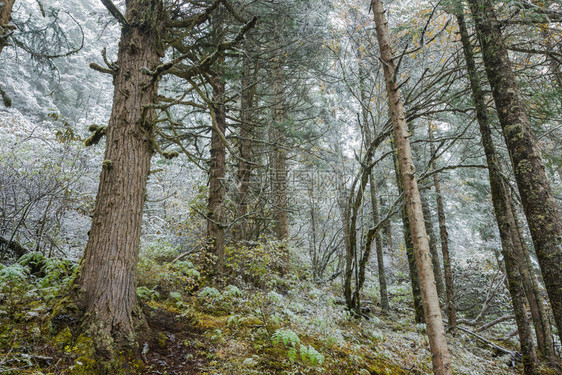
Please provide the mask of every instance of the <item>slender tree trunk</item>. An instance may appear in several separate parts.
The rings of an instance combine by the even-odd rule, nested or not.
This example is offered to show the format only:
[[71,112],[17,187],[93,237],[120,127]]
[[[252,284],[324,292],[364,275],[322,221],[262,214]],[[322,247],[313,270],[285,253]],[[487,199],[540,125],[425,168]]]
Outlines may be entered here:
[[[135,346],[133,311],[136,307],[136,271],[139,247],[143,206],[145,199],[146,185],[153,150],[152,143],[155,114],[148,106],[152,104],[157,92],[157,80],[143,73],[143,69],[154,70],[159,64],[162,53],[158,48],[158,29],[161,25],[162,3],[158,0],[129,0],[127,5],[126,17],[130,26],[123,27],[119,47],[117,64],[119,68],[114,78],[114,102],[107,132],[105,156],[89,238],[75,283],[79,291],[79,305],[84,313],[83,322],[95,342],[99,353],[109,355],[116,349],[113,344]],[[154,10],[148,18],[145,10],[148,5]]]
[[425,221],[425,225],[427,233],[429,237],[430,252],[431,254],[434,276],[435,277],[437,290],[440,300],[445,300],[445,286],[443,280],[439,258],[437,246],[436,238],[433,226],[432,218],[429,203],[426,198],[424,194],[421,194],[422,209]]
[[[443,258],[443,263],[445,276],[445,280],[447,300],[447,311],[450,329],[453,334],[456,334],[457,323],[454,286],[453,276],[449,251],[448,234],[446,223],[446,219],[440,185],[439,177],[436,172],[433,176],[434,187],[436,194],[437,209],[441,244],[441,250]],[[428,133],[430,141],[430,149],[431,157],[433,158],[435,154],[433,139],[433,134],[430,123],[428,127]],[[432,168],[434,171],[438,169],[435,159],[432,163]]]
[[[382,237],[379,230],[375,234],[375,241],[374,241],[377,260],[378,273],[381,302],[381,308],[384,313],[388,313],[389,307],[386,279],[383,252]],[[361,103],[363,122],[363,126],[365,137],[366,148],[369,148],[373,139],[372,129],[369,122],[369,118],[367,108],[368,99],[364,85],[367,76],[361,63],[359,65]],[[371,169],[369,173],[369,180],[373,221],[373,225],[377,225],[380,219],[379,214],[379,203],[377,193],[377,188],[374,173]],[[365,263],[369,260],[368,259],[365,259]],[[360,292],[360,288],[358,288],[358,292]]]
[[413,243],[409,218],[408,217],[407,208],[404,206],[401,213],[404,237],[404,243],[408,261],[409,271],[413,297],[415,317],[415,322],[418,324],[425,323],[425,318],[420,283],[418,275],[418,270],[416,264],[416,257]]
[[435,374],[452,374],[450,359],[441,312],[430,259],[429,244],[424,224],[419,192],[415,175],[411,149],[403,105],[398,85],[394,78],[395,68],[390,42],[390,37],[383,7],[382,0],[372,0],[371,4],[373,11],[376,30],[384,72],[392,121],[394,126],[394,135],[404,190],[405,204],[407,208],[411,231],[416,257],[416,261],[430,346],[432,354],[433,368]]
[[285,240],[288,238],[287,183],[288,174],[287,167],[287,162],[286,139],[284,127],[286,119],[282,85],[282,75],[281,68],[279,65],[277,68],[274,86],[275,91],[274,122],[272,130],[272,138],[271,142],[274,144],[274,148],[272,158],[272,188],[274,211],[274,231],[278,240]]
[[[240,223],[235,227],[234,236],[237,241],[249,240],[247,233],[247,221],[244,217],[248,212],[248,199],[251,171],[251,140],[253,136],[252,125],[252,110],[255,87],[252,77],[252,70],[250,58],[246,54],[243,58],[243,70],[241,82],[240,126],[239,139],[239,148],[240,158],[238,162],[239,198],[236,213]],[[249,48],[247,44],[245,48]]]
[[562,341],[562,269],[562,224],[559,211],[553,195],[537,145],[531,130],[530,124],[501,33],[501,29],[492,4],[489,0],[469,0],[470,5],[483,53],[484,63],[506,142],[512,162],[515,176],[529,227],[557,326],[559,335]]
[[[392,225],[391,220],[388,220],[385,226],[384,230],[385,234],[384,238],[384,242],[386,246],[389,253],[392,253],[393,247],[393,240]],[[381,206],[385,206],[385,200],[381,195]]]
[[217,273],[222,273],[224,265],[224,250],[225,242],[224,219],[224,206],[223,204],[225,192],[224,180],[226,168],[226,147],[221,138],[224,136],[226,129],[226,115],[224,103],[225,88],[222,80],[222,76],[219,74],[212,77],[213,98],[213,102],[211,110],[213,114],[212,118],[213,126],[211,137],[211,143],[209,173],[209,191],[207,211],[207,215],[209,219],[207,222],[207,234],[211,243],[212,252],[216,259],[215,269]]
[[[517,248],[520,237],[517,232],[517,225],[514,219],[511,201],[507,186],[501,175],[501,167],[493,140],[488,118],[486,103],[477,72],[469,36],[462,11],[457,11],[457,17],[465,59],[478,121],[487,162],[494,210],[502,244],[502,252],[506,268],[506,273],[508,282],[507,286],[510,293],[517,323],[525,367],[525,371],[529,374],[534,372],[535,362],[535,355],[526,310],[523,291],[524,277],[530,277],[519,270],[517,258]],[[544,340],[540,335],[540,330],[536,332],[538,341]]]
[[8,45],[7,36],[10,32],[10,29],[6,28],[10,21],[13,7],[15,0],[0,0],[0,55],[4,47]]
[[[384,260],[382,237],[379,230],[375,235],[375,244],[377,260],[378,275],[380,292],[381,302],[381,308],[384,314],[389,312],[389,305],[387,287]],[[376,186],[376,182],[372,171],[369,176],[369,180],[371,196],[372,211],[374,226],[380,221],[379,213],[379,207]]]
[[[416,267],[416,261],[407,210],[404,204],[401,211],[401,216],[403,232],[404,242],[408,263],[410,280],[411,283],[413,300],[415,317],[415,322],[418,324],[425,322],[424,311],[421,294],[417,268]],[[394,140],[392,141],[393,155],[393,160],[394,164],[397,188],[400,195],[404,193],[402,178],[398,161],[396,148]]]

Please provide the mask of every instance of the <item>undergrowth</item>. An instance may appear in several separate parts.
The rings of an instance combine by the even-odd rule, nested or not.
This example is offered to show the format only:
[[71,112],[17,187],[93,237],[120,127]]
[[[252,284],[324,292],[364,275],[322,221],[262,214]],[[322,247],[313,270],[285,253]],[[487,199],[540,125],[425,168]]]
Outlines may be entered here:
[[[369,320],[356,320],[345,309],[337,293],[341,287],[337,280],[327,285],[317,285],[312,280],[311,273],[300,259],[287,262],[287,256],[297,256],[284,244],[266,241],[247,246],[227,248],[226,274],[221,278],[211,278],[208,273],[208,258],[203,254],[196,254],[174,261],[179,255],[166,244],[166,257],[158,256],[158,246],[152,243],[150,252],[142,253],[139,261],[137,296],[147,317],[150,332],[139,332],[140,358],[122,357],[127,364],[125,373],[216,374],[422,374],[431,372],[431,358],[424,326],[413,323],[407,284],[390,288],[394,310],[386,317],[379,312],[376,293],[366,288],[372,306]],[[77,264],[66,260],[45,258],[39,254],[28,254],[12,265],[0,265],[0,373],[5,374],[93,374],[98,373],[90,338],[83,336],[75,337],[66,329],[51,337],[47,324],[54,302],[71,278]],[[481,348],[471,337],[461,335],[450,339],[455,374],[511,373],[503,358],[492,358],[490,350]],[[300,264],[290,269],[287,264]]]

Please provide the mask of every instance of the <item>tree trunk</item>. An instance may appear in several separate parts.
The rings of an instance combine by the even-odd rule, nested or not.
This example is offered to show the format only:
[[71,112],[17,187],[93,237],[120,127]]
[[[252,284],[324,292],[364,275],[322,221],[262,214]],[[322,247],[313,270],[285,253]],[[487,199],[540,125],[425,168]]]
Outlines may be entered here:
[[[387,288],[383,252],[382,236],[378,230],[375,234],[375,241],[374,241],[377,260],[378,273],[381,302],[381,308],[384,313],[388,313],[389,309],[389,305]],[[368,77],[362,64],[359,64],[360,86],[361,103],[363,123],[363,129],[365,137],[366,149],[370,147],[373,140],[372,128],[369,123],[369,114],[367,110],[367,104],[369,100],[366,92],[364,83]],[[373,225],[377,225],[380,219],[379,214],[379,205],[376,182],[373,170],[369,171],[369,180],[373,221]],[[365,261],[367,263],[368,257]]]
[[529,227],[557,326],[559,335],[562,341],[562,259],[562,224],[559,211],[554,198],[536,142],[532,133],[529,120],[525,111],[523,102],[501,33],[501,29],[491,2],[487,0],[468,0],[475,21],[477,33],[482,47],[484,63],[506,142],[512,162],[515,176]]
[[394,127],[394,135],[404,189],[405,203],[408,213],[418,272],[430,346],[432,354],[433,368],[435,374],[452,374],[450,359],[441,312],[430,259],[429,244],[424,224],[419,192],[413,166],[412,155],[405,115],[398,85],[394,78],[395,66],[391,49],[389,32],[382,2],[381,0],[372,0],[371,4],[373,11],[376,30],[384,72],[392,120]]
[[10,21],[13,7],[15,0],[0,0],[0,55],[4,47],[8,45],[7,36],[10,32],[10,29],[6,28]]
[[[389,305],[385,270],[382,237],[378,230],[375,236],[375,244],[377,260],[378,275],[380,292],[381,302],[381,308],[384,314],[389,312]],[[371,196],[372,211],[374,226],[380,221],[379,213],[379,207],[376,186],[376,182],[372,171],[369,176],[369,180]]]
[[[136,306],[136,271],[140,239],[142,215],[150,163],[153,152],[152,142],[155,117],[154,111],[148,107],[153,101],[157,93],[157,80],[143,73],[143,69],[154,70],[159,64],[162,53],[158,48],[158,36],[161,25],[162,3],[158,0],[129,0],[127,4],[126,17],[130,25],[123,27],[119,47],[117,64],[119,68],[114,78],[114,96],[112,112],[107,130],[106,150],[89,238],[75,283],[80,292],[78,303],[84,313],[83,321],[99,352],[108,355],[115,350],[114,343],[135,347],[133,312]],[[149,18],[145,11],[149,5],[153,10]]]
[[408,217],[407,208],[404,206],[401,213],[404,237],[404,243],[408,261],[409,271],[413,297],[415,317],[415,322],[418,324],[425,323],[424,307],[423,304],[420,283],[416,263],[416,259],[410,226],[410,222]]
[[[389,253],[392,253],[393,249],[393,242],[392,223],[390,219],[389,219],[386,224],[384,228],[385,235],[384,238],[384,242],[386,246]],[[385,206],[385,200],[381,195],[381,206]]]
[[424,194],[421,194],[421,199],[423,215],[424,215],[426,231],[429,237],[429,242],[433,268],[437,291],[439,296],[440,300],[445,301],[445,288],[442,275],[437,246],[436,238],[433,225],[430,207],[428,202]]
[[[243,69],[241,81],[240,125],[239,140],[238,145],[240,156],[238,163],[238,181],[240,185],[238,195],[239,193],[236,215],[239,222],[236,226],[234,232],[234,236],[237,241],[245,241],[249,240],[247,232],[247,221],[244,217],[248,212],[248,199],[251,171],[251,140],[253,135],[252,120],[252,115],[253,99],[255,91],[255,83],[252,77],[251,61],[249,57],[244,54],[243,61]],[[246,48],[249,48],[246,42]]]
[[[0,0],[0,56],[5,46],[9,45],[8,40],[8,36],[12,30],[6,27],[9,23],[11,19],[12,10],[15,0]],[[5,106],[10,107],[12,103],[11,98],[6,94],[2,88],[2,82],[0,82],[0,95]]]
[[274,148],[272,158],[272,190],[274,210],[274,229],[277,239],[285,241],[288,237],[287,186],[287,162],[286,139],[284,126],[286,121],[284,101],[282,87],[282,75],[281,68],[279,65],[277,68],[274,86],[275,91],[274,120],[272,131],[272,138],[271,142],[274,144]]
[[[401,212],[401,217],[403,229],[404,244],[408,262],[410,280],[412,289],[413,302],[414,306],[415,320],[416,324],[425,323],[424,311],[421,294],[417,268],[416,267],[416,262],[413,243],[410,229],[410,225],[406,207],[403,205]],[[396,148],[394,140],[392,140],[393,156],[397,188],[400,195],[404,193],[402,178],[398,161],[396,154]]]
[[[465,59],[478,121],[487,162],[494,210],[502,244],[502,252],[506,268],[507,284],[511,297],[518,329],[526,374],[533,374],[535,365],[535,355],[526,310],[523,292],[523,278],[530,276],[524,274],[517,265],[521,258],[516,256],[517,252],[516,247],[521,246],[519,234],[513,231],[517,231],[517,225],[514,219],[511,201],[507,186],[501,174],[501,167],[493,140],[488,118],[486,103],[476,68],[469,36],[462,11],[457,11],[457,17]],[[544,341],[540,334],[540,330],[537,330],[537,341]]]
[[213,102],[211,110],[213,114],[212,118],[213,126],[211,137],[211,143],[209,173],[209,191],[207,213],[208,218],[207,225],[207,233],[208,237],[211,242],[212,253],[216,258],[215,269],[218,274],[222,273],[224,265],[224,248],[225,244],[224,217],[224,209],[223,204],[225,192],[224,180],[226,168],[226,147],[221,138],[224,137],[226,129],[226,115],[224,102],[225,88],[222,80],[222,76],[219,74],[212,77],[212,86]]
[[[453,277],[449,252],[448,235],[446,224],[446,219],[443,201],[441,193],[439,177],[436,172],[433,176],[434,187],[436,194],[437,209],[441,244],[441,250],[443,258],[443,263],[445,276],[445,280],[447,300],[447,312],[450,330],[454,335],[456,332],[457,324],[454,285]],[[435,155],[435,154],[431,124],[428,127],[428,133],[430,141],[430,152],[432,159]],[[436,161],[434,159],[432,163],[432,168],[434,171],[438,169]]]
[[509,194],[509,204],[511,208],[511,215],[508,211],[508,215],[513,223],[510,227],[514,245],[515,252],[518,268],[520,272],[526,297],[529,305],[537,339],[537,345],[541,356],[553,365],[556,361],[549,319],[544,305],[544,301],[541,295],[538,287],[538,283],[531,267],[528,249],[517,216],[517,212],[513,198]]

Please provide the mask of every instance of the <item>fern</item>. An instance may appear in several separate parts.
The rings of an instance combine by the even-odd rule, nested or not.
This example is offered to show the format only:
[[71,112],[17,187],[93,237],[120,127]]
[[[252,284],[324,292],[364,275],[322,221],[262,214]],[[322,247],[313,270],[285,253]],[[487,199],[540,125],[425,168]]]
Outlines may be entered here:
[[228,285],[225,289],[223,293],[224,296],[227,297],[242,297],[243,295],[242,291],[237,287],[233,285]]
[[296,345],[300,344],[300,339],[297,334],[290,330],[277,329],[272,336],[272,342],[276,345],[281,341],[285,347],[289,345],[296,349]]
[[221,294],[216,288],[210,287],[206,287],[200,291],[199,296],[200,298],[204,298],[208,297],[212,299],[217,298],[221,296]]
[[317,351],[314,347],[301,344],[300,339],[296,333],[290,330],[278,329],[274,332],[271,338],[273,344],[283,343],[284,347],[288,347],[287,356],[290,362],[294,363],[299,353],[303,361],[313,365],[311,366],[321,365],[325,359],[324,355]]
[[156,291],[148,288],[144,286],[139,286],[136,291],[138,298],[145,300],[149,300],[152,301],[156,298],[160,298],[160,294]]
[[14,282],[21,282],[27,279],[27,275],[28,269],[22,265],[17,263],[0,269],[0,279],[3,283]]
[[325,358],[324,355],[319,352],[313,347],[309,345],[310,346],[301,345],[300,348],[300,352],[302,360],[310,362],[313,366],[317,365],[321,365],[324,361]]
[[173,291],[169,293],[169,297],[174,300],[178,302],[181,302],[183,299],[182,295],[179,292]]

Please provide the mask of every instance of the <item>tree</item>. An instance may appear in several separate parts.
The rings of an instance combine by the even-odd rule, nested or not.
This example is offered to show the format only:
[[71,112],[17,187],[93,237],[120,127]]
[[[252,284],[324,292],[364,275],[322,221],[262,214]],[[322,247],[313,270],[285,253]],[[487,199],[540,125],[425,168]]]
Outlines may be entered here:
[[[457,324],[456,321],[456,311],[454,286],[451,263],[449,251],[448,233],[446,224],[446,220],[443,199],[441,193],[440,183],[438,173],[433,174],[433,183],[435,190],[436,196],[438,217],[441,246],[441,250],[443,258],[447,303],[447,312],[449,320],[449,325],[452,332],[455,333]],[[433,134],[430,123],[428,130],[429,137],[432,162],[431,164],[434,171],[438,170],[435,158],[436,156],[433,141]]]
[[520,92],[499,24],[491,0],[468,0],[475,23],[477,33],[482,49],[484,63],[503,133],[513,166],[514,173],[545,284],[551,304],[559,335],[562,340],[562,257],[562,223],[559,211],[550,186],[536,141],[532,132],[524,101]]
[[142,214],[145,199],[146,183],[153,151],[153,128],[156,117],[155,110],[150,108],[157,94],[158,80],[144,73],[144,69],[154,70],[159,66],[162,52],[159,36],[162,31],[163,3],[159,0],[129,0],[126,4],[126,12],[123,16],[110,1],[101,1],[123,26],[114,76],[114,101],[111,116],[107,130],[106,150],[89,238],[75,283],[79,290],[78,303],[84,314],[83,320],[101,354],[110,355],[114,344],[135,347],[136,285],[136,271]]
[[[534,360],[532,339],[530,335],[526,310],[521,288],[531,283],[531,275],[524,259],[522,246],[526,246],[520,235],[509,188],[503,178],[500,161],[493,141],[485,99],[476,66],[467,28],[462,10],[460,8],[456,13],[466,65],[470,83],[485,154],[487,160],[493,205],[502,243],[502,253],[506,264],[509,290],[511,295],[520,337],[521,348],[526,364],[527,372],[532,373],[534,369],[533,358]],[[537,296],[532,287],[526,286],[524,290],[530,305],[536,333],[538,345],[542,353],[548,357],[552,356],[552,342],[550,337],[545,337],[545,324],[549,327],[548,321],[542,322],[541,314],[542,301],[537,300]],[[518,264],[517,270],[509,269],[508,265],[513,267]],[[550,336],[550,330],[546,327]]]
[[[101,1],[122,27],[122,31],[116,64],[105,59],[107,68],[93,64],[89,65],[96,70],[113,75],[115,88],[113,106],[108,127],[97,127],[90,129],[95,132],[85,143],[93,144],[106,134],[106,150],[89,238],[77,277],[73,283],[77,304],[82,312],[82,326],[93,336],[98,353],[111,357],[115,349],[114,345],[136,348],[135,326],[144,319],[137,309],[136,288],[136,269],[139,247],[142,214],[151,159],[155,149],[167,158],[175,155],[162,152],[154,138],[159,102],[170,103],[166,98],[158,96],[158,84],[162,75],[170,72],[187,79],[207,72],[212,64],[229,48],[240,41],[244,33],[256,23],[255,19],[244,27],[233,41],[215,44],[215,51],[181,70],[180,63],[186,59],[193,58],[193,54],[187,53],[166,63],[160,64],[164,53],[163,35],[167,28],[186,28],[189,32],[195,26],[206,22],[218,3],[211,4],[208,8],[189,8],[188,16],[180,9],[182,4],[172,4],[166,9],[162,0],[127,0],[125,15],[109,0]],[[181,49],[178,43],[174,48]]]
[[8,41],[8,37],[9,37],[13,28],[9,23],[11,19],[11,15],[13,7],[15,0],[0,0],[0,54],[5,46],[9,45]]
[[395,75],[395,63],[391,48],[388,28],[383,5],[381,0],[372,0],[371,5],[374,15],[375,24],[388,95],[388,99],[394,130],[394,135],[404,190],[404,196],[409,218],[423,303],[430,345],[432,353],[433,369],[435,374],[452,374],[450,359],[439,303],[430,257],[429,244],[425,228],[419,192],[412,159],[412,155],[404,109]]

